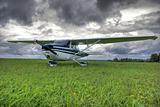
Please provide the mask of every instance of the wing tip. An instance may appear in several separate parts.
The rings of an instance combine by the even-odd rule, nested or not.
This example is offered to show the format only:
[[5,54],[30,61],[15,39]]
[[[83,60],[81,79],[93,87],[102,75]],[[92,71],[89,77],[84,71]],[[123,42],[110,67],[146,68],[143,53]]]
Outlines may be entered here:
[[159,38],[157,36],[153,36],[153,40],[155,40]]
[[17,41],[7,40],[7,42],[15,43]]

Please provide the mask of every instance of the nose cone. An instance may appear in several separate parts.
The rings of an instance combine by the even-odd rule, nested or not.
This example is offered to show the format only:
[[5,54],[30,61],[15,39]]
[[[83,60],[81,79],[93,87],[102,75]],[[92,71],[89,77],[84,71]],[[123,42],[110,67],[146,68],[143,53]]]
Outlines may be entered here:
[[53,46],[51,45],[43,45],[42,48],[44,50],[49,50],[53,48]]
[[48,47],[45,45],[43,45],[42,48],[42,50],[47,50]]

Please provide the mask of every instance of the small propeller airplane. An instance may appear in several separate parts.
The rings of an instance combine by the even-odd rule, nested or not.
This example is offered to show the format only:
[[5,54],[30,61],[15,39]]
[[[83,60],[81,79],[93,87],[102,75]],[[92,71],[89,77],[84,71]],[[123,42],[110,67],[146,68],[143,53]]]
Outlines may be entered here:
[[[46,57],[49,61],[48,62],[49,66],[55,66],[57,65],[57,61],[71,60],[77,63],[82,66],[87,66],[88,63],[86,62],[82,62],[80,59],[80,58],[89,56],[90,54],[86,52],[85,51],[90,48],[96,44],[103,44],[112,43],[125,42],[134,41],[149,40],[153,40],[157,39],[157,36],[135,36],[133,37],[121,37],[103,38],[97,38],[79,39],[74,39],[56,40],[10,40],[7,42],[17,43],[21,42],[22,43],[28,43],[37,44],[41,45],[42,49],[43,52]],[[78,45],[80,45],[82,43],[88,46],[85,49],[81,50],[78,49]]]

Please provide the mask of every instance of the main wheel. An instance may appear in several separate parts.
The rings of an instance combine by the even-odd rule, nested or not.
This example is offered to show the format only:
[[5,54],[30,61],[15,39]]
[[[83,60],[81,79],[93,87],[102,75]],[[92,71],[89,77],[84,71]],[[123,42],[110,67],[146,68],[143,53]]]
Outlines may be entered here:
[[55,61],[49,61],[48,64],[49,66],[54,67],[52,66],[57,66],[57,62]]
[[89,64],[86,62],[80,62],[80,65],[83,66],[87,66]]

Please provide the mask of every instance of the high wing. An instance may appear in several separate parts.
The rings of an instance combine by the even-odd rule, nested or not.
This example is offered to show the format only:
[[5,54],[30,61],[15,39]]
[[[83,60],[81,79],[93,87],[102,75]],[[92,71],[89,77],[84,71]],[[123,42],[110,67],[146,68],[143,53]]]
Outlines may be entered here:
[[[70,41],[74,44],[76,45],[80,43],[87,44],[94,44],[92,43],[99,44],[103,44],[112,43],[125,42],[134,41],[149,40],[154,40],[158,38],[157,36],[135,36],[133,37],[119,37],[103,38],[90,38],[84,39],[86,38],[80,39],[66,39],[63,41]],[[52,43],[57,40],[10,40],[7,42],[19,43],[17,42],[28,43],[36,43],[41,45],[46,44]]]
[[76,43],[80,43],[81,42],[85,44],[94,44],[92,43],[99,44],[103,44],[112,43],[125,42],[134,41],[149,40],[153,40],[157,39],[157,36],[140,36],[142,37],[138,36],[133,36],[135,37],[119,37],[105,38],[98,38],[84,39],[70,40]]
[[45,44],[52,43],[56,40],[8,40],[8,42],[15,43],[24,43],[37,44],[44,45]]

